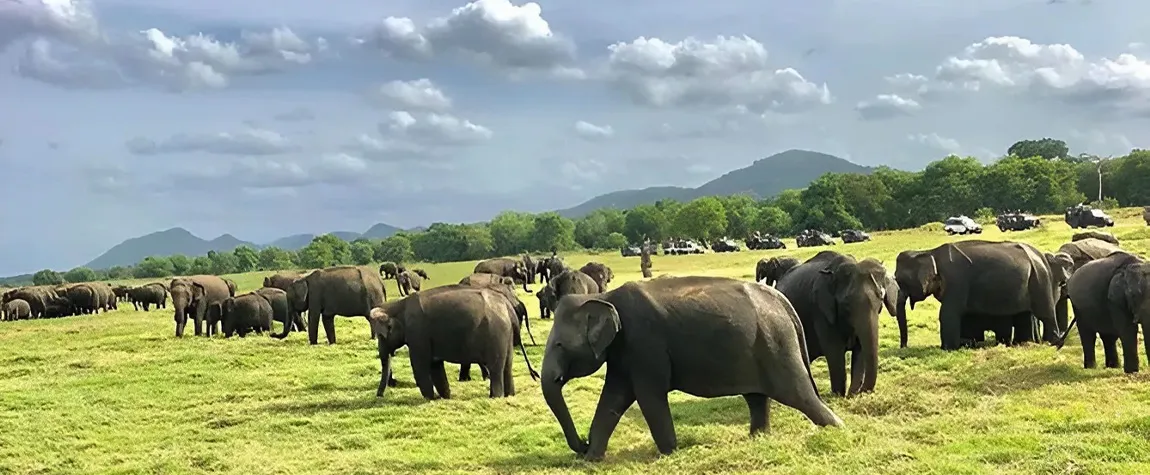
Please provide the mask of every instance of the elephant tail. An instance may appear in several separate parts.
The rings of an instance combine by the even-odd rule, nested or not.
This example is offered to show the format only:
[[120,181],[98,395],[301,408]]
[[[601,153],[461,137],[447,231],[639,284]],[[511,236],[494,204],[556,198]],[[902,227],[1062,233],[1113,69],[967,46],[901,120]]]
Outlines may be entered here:
[[1066,337],[1068,336],[1071,329],[1075,324],[1077,320],[1077,316],[1075,316],[1068,325],[1067,329],[1062,334],[1058,336],[1056,344],[1055,343],[1056,350],[1060,350],[1064,345],[1066,341]]

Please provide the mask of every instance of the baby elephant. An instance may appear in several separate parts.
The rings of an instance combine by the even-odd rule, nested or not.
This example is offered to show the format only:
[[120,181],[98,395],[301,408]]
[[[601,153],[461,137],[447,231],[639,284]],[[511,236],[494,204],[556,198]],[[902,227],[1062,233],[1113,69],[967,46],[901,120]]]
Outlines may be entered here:
[[397,287],[401,296],[406,296],[421,290],[421,277],[417,271],[405,271],[396,276]]
[[29,319],[31,316],[31,308],[29,303],[22,299],[15,299],[10,301],[5,305],[4,314],[7,320]]
[[[1119,251],[1100,259],[1093,260],[1079,268],[1070,278],[1067,287],[1075,317],[1068,328],[1078,322],[1080,339],[1083,352],[1083,366],[1088,369],[1096,367],[1095,350],[1096,338],[1101,338],[1105,355],[1105,367],[1118,368],[1117,340],[1122,342],[1123,363],[1124,373],[1134,373],[1139,371],[1138,346],[1138,326],[1142,326],[1144,340],[1150,345],[1146,338],[1150,333],[1150,263],[1133,254]],[[1063,333],[1057,346],[1061,346],[1067,333]],[[1150,346],[1147,350],[1150,359]]]
[[530,372],[535,375],[519,337],[520,333],[513,303],[503,294],[494,289],[455,284],[423,292],[373,308],[368,318],[378,342],[378,352],[381,363],[381,377],[376,397],[382,397],[391,375],[390,356],[400,348],[407,345],[413,376],[425,399],[451,398],[444,366],[445,362],[461,364],[478,364],[490,369],[490,397],[513,396],[515,392],[512,370],[515,345],[520,347]]
[[273,308],[266,298],[258,294],[250,293],[228,298],[223,302],[222,319],[222,329],[226,339],[237,333],[242,339],[251,331],[261,334],[265,331],[270,331],[272,327]]

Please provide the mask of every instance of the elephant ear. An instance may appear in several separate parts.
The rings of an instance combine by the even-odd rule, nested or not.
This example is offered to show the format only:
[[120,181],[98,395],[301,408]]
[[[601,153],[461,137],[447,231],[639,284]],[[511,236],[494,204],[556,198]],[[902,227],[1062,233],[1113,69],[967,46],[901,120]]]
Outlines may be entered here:
[[[296,297],[297,302],[307,302],[308,300],[309,286],[306,278],[300,278],[291,283],[291,288]],[[296,302],[291,302],[294,307]]]
[[829,324],[833,326],[837,319],[838,301],[840,276],[839,275],[841,267],[833,264],[820,269],[820,273],[823,277],[814,290],[816,302],[820,312],[827,320]]
[[599,299],[590,299],[580,305],[578,311],[585,317],[586,327],[586,336],[590,347],[596,360],[600,360],[604,358],[607,349],[621,329],[619,314],[615,306],[609,302]]
[[206,294],[206,290],[203,285],[202,285],[193,281],[192,286],[192,300],[195,301],[202,299]]

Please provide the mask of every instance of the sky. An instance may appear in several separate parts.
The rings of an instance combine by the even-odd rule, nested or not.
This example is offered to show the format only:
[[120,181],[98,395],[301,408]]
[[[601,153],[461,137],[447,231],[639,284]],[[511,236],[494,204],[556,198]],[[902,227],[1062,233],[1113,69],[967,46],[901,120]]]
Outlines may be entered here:
[[0,263],[0,275],[77,267],[127,238],[180,226],[207,240],[224,233],[261,244],[291,234],[365,230],[378,221],[402,227],[485,220],[506,209],[536,212],[570,207],[604,192],[658,185],[696,186],[768,155],[796,147],[833,154],[860,164],[914,170],[952,153],[991,161],[1019,138],[1057,137],[1067,141],[1073,153],[1122,154],[1143,144],[1150,105],[1150,39],[1144,27],[1150,3],[1131,0],[809,0],[716,0],[544,0],[533,3],[504,0],[332,0],[166,0],[0,0]]

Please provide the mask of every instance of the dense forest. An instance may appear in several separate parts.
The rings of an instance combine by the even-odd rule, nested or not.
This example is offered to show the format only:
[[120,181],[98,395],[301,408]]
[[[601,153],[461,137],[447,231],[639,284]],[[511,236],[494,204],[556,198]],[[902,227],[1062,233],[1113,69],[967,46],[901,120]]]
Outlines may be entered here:
[[132,278],[157,278],[175,275],[218,274],[380,262],[442,262],[472,260],[526,252],[573,251],[581,249],[617,249],[646,238],[656,241],[675,236],[707,241],[725,236],[740,239],[757,230],[787,237],[808,228],[830,231],[854,228],[872,230],[913,228],[960,213],[984,219],[1002,210],[1019,209],[1035,213],[1060,213],[1068,206],[1097,199],[1101,172],[1103,207],[1150,205],[1150,151],[1134,149],[1129,155],[1104,159],[1088,155],[1070,156],[1064,141],[1048,139],[1021,141],[1011,146],[1007,155],[986,166],[974,158],[950,156],[931,163],[918,173],[881,167],[869,174],[824,174],[803,190],[788,190],[762,201],[743,195],[702,197],[688,202],[664,201],[627,210],[599,209],[575,221],[552,212],[537,214],[507,211],[484,224],[434,223],[421,233],[402,232],[382,240],[361,239],[348,242],[329,234],[318,237],[297,253],[274,247],[259,250],[242,246],[231,252],[211,252],[204,256],[152,256],[133,266],[98,271],[81,267],[62,273],[43,269],[31,278],[37,284]]

